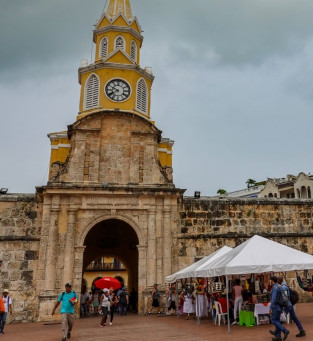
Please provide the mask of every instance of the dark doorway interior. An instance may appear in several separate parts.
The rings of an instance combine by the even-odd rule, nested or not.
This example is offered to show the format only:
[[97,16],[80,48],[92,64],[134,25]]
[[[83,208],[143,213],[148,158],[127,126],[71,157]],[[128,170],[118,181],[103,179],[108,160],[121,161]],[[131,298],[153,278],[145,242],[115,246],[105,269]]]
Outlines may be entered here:
[[86,248],[84,254],[83,273],[88,265],[96,258],[105,256],[120,259],[126,267],[128,271],[128,291],[133,287],[138,291],[138,253],[137,246],[139,243],[138,238],[136,233],[130,225],[123,221],[115,219],[109,219],[111,220],[106,220],[95,225],[86,236],[85,243]]

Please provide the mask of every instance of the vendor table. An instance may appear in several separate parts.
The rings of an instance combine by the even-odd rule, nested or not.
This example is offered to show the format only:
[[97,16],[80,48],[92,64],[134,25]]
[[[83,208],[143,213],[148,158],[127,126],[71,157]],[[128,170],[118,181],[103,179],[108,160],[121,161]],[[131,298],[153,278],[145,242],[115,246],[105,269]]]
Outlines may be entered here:
[[264,314],[269,314],[271,303],[267,303],[263,304],[264,303],[256,303],[255,306],[254,315],[256,319],[257,325],[259,325],[259,315]]
[[239,324],[241,327],[244,323],[246,326],[247,327],[251,327],[255,325],[256,325],[255,317],[253,312],[251,311],[246,311],[242,310],[241,312],[240,310],[239,320]]

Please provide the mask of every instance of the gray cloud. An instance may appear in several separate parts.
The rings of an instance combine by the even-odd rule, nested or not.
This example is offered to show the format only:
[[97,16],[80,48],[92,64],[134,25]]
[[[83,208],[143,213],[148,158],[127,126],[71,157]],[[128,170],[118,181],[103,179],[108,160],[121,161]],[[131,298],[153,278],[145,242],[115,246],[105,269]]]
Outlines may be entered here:
[[[133,9],[144,30],[145,39],[142,51],[142,66],[148,65],[153,67],[156,78],[153,86],[152,115],[158,127],[164,131],[164,136],[175,139],[174,156],[175,185],[188,189],[190,193],[199,188],[203,194],[212,195],[221,187],[232,190],[244,187],[247,178],[264,179],[270,177],[312,170],[311,150],[312,142],[312,87],[311,83],[313,44],[312,2],[288,0],[244,0],[238,1],[214,0],[170,0],[147,1],[143,0],[132,0]],[[43,184],[48,167],[50,148],[46,133],[63,130],[74,121],[78,110],[79,88],[77,81],[77,70],[81,58],[90,58],[93,23],[100,17],[105,1],[57,0],[46,2],[28,0],[24,1],[7,1],[2,4],[0,16],[0,101],[2,105],[0,115],[1,132],[0,137],[0,187],[9,187],[11,191],[34,191],[34,186]]]

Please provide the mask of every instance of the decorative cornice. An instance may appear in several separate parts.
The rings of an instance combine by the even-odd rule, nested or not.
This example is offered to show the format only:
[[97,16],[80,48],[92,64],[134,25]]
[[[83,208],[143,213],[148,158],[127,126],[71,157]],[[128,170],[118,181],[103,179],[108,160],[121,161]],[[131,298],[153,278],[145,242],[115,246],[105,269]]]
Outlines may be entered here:
[[141,44],[140,46],[141,48],[144,37],[133,29],[132,27],[127,27],[111,25],[99,29],[95,29],[93,32],[94,32],[93,39],[94,43],[96,43],[96,36],[100,34],[115,31],[113,32],[129,33],[131,34],[139,40],[140,40]]
[[154,76],[148,73],[137,65],[133,64],[134,65],[128,64],[122,64],[112,63],[100,62],[100,63],[88,65],[89,66],[79,68],[78,71],[78,80],[80,85],[81,83],[81,76],[82,74],[92,72],[103,68],[108,69],[129,70],[135,71],[136,72],[146,78],[152,81],[154,80]]

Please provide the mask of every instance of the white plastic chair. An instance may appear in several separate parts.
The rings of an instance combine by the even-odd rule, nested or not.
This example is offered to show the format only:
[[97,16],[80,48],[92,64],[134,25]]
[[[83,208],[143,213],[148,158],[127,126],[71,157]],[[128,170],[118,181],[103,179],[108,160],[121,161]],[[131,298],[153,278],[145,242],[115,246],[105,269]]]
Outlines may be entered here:
[[225,315],[226,317],[227,315],[227,313],[223,313],[221,304],[219,302],[215,301],[214,303],[216,312],[215,321],[215,326],[218,318],[218,324],[220,327],[221,317],[223,320],[225,325],[226,323]]

